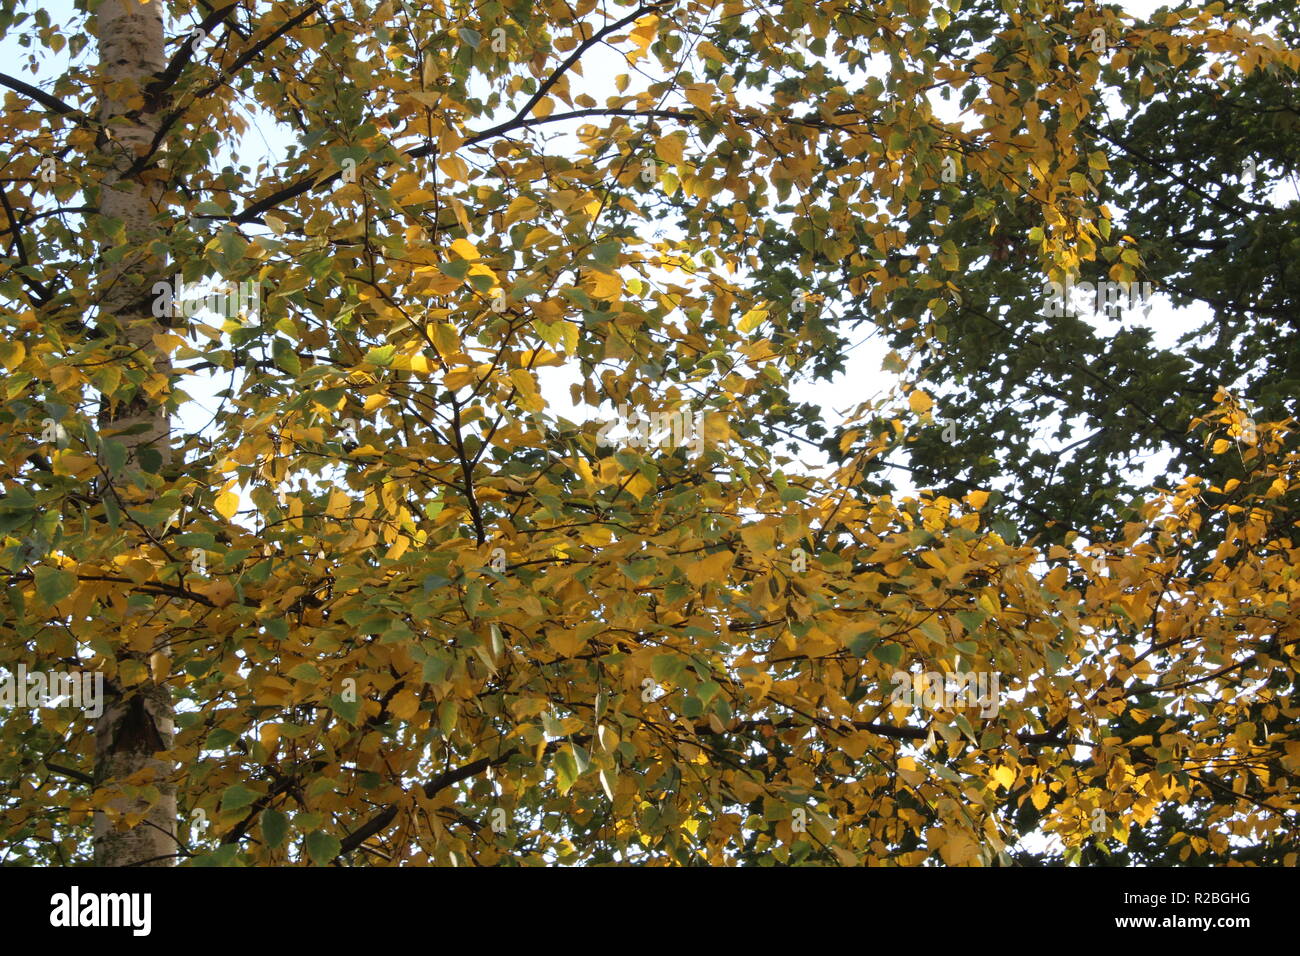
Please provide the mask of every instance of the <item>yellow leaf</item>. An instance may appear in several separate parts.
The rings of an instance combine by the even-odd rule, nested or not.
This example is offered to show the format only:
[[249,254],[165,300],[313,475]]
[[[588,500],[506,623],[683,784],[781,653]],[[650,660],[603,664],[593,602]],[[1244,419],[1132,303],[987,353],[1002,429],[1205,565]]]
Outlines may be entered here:
[[697,46],[697,49],[700,54],[719,63],[725,62],[725,58],[722,52],[714,45],[706,40],[701,40]]
[[978,848],[969,834],[965,832],[960,831],[949,836],[939,848],[940,855],[946,864],[950,866],[959,866],[977,857]]
[[351,506],[351,500],[344,492],[335,490],[331,495],[326,506],[326,513],[332,517],[340,519],[344,518],[349,514]]
[[193,590],[209,599],[217,608],[223,608],[230,604],[234,598],[234,586],[224,580],[219,580],[194,588]]
[[734,556],[731,551],[724,549],[715,554],[700,560],[686,570],[687,578],[698,587],[708,583],[718,583],[726,578],[726,572],[731,568]]
[[259,731],[259,737],[262,745],[268,752],[273,751],[281,735],[281,724],[271,722],[262,725]]
[[633,497],[639,499],[654,487],[651,482],[638,472],[637,472],[627,484],[626,489]]
[[656,155],[667,163],[676,164],[680,163],[683,157],[683,145],[681,139],[674,134],[668,134],[658,139],[655,144]]
[[634,63],[644,55],[657,34],[659,20],[658,16],[650,15],[639,20],[630,35],[637,48],[629,54],[628,59],[630,63]]
[[686,99],[695,107],[705,112],[710,112],[712,105],[712,95],[713,87],[709,84],[693,84],[685,88]]
[[579,328],[577,324],[573,322],[565,321],[563,324],[562,335],[566,351],[571,354],[577,351],[579,339]]
[[520,196],[513,199],[505,211],[503,222],[507,226],[521,220],[527,219],[535,215],[538,210],[538,204],[527,197]]
[[548,238],[552,238],[554,234],[544,227],[538,226],[530,230],[525,237],[523,245],[526,248]]
[[453,180],[467,183],[469,176],[468,167],[464,161],[454,155],[450,155],[439,159],[437,165],[443,173]]
[[[609,531],[601,527],[587,527],[579,530],[579,536],[582,541],[587,544],[597,548],[602,548],[608,546],[610,542],[611,536]],[[593,490],[595,485],[593,480],[591,487]]]
[[606,752],[611,752],[618,746],[619,740],[619,735],[616,729],[605,724],[599,724],[597,736],[602,749]]
[[161,682],[165,680],[170,672],[170,668],[171,658],[169,654],[159,652],[155,652],[150,655],[149,661],[152,679],[156,682]]
[[548,644],[553,648],[560,657],[573,657],[580,653],[587,643],[588,638],[581,631],[573,630],[560,630],[556,629],[548,632],[546,639]]
[[595,297],[607,300],[617,298],[621,291],[622,281],[619,276],[600,272],[589,273],[592,283],[592,293]]
[[763,322],[768,316],[768,310],[757,309],[752,309],[745,313],[738,324],[739,331],[746,332],[751,331]]
[[[596,486],[596,479],[589,464],[581,455],[575,455],[573,459],[574,470],[582,479],[588,490],[594,490]],[[608,533],[601,531],[596,543],[603,546],[608,543]]]
[[[152,336],[153,345],[160,351],[170,353],[186,344],[184,339],[174,334],[168,333],[166,334],[156,334]],[[20,343],[16,343],[20,349],[22,347]]]
[[750,802],[764,793],[763,787],[747,779],[738,776],[731,782],[731,789],[738,799],[744,802]]
[[0,361],[8,372],[14,372],[22,363],[26,354],[25,346],[20,342],[7,342],[0,345]]
[[430,326],[430,332],[439,355],[444,359],[461,351],[462,343],[456,328],[449,323],[440,323]]
[[754,554],[760,556],[770,556],[774,550],[774,536],[775,528],[770,525],[749,525],[741,528],[741,537],[746,547]]
[[518,391],[523,405],[530,411],[541,411],[545,406],[545,402],[538,393],[535,380],[531,372],[521,369],[514,369],[509,372],[509,378]]
[[932,399],[924,392],[920,390],[914,390],[909,394],[908,401],[912,411],[918,414],[923,414],[931,409],[933,405]]
[[451,246],[451,251],[463,259],[477,259],[479,256],[479,252],[474,244],[463,238],[459,238],[454,241]]
[[973,491],[966,495],[965,499],[972,509],[977,510],[982,510],[986,503],[990,493],[983,491]]
[[389,704],[389,710],[397,719],[408,720],[416,714],[419,704],[419,700],[413,690],[405,689],[397,694]]
[[475,368],[465,367],[449,371],[443,378],[444,387],[453,392],[478,381],[478,376]]
[[1044,584],[1050,592],[1058,594],[1061,593],[1064,586],[1068,579],[1068,569],[1064,566],[1058,566],[1051,571],[1044,579]]
[[220,515],[228,520],[232,519],[238,510],[239,506],[239,499],[237,495],[232,492],[227,491],[218,495],[215,502],[215,508]]

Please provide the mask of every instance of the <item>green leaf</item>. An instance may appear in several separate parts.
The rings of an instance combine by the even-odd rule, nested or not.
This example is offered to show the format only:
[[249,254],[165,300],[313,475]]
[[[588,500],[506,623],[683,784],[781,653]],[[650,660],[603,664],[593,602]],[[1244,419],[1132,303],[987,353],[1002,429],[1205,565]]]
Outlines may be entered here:
[[422,679],[425,683],[434,684],[441,682],[450,668],[449,662],[441,657],[431,655],[423,661],[422,672]]
[[965,714],[958,714],[953,723],[970,739],[972,743],[976,743],[976,737],[974,729]]
[[949,636],[946,630],[939,625],[938,621],[934,618],[928,618],[917,627],[924,635],[937,643],[944,644],[948,642]]
[[369,349],[365,357],[365,363],[381,367],[387,367],[391,364],[396,351],[396,346],[391,344],[386,346],[376,347]]
[[576,744],[571,745],[575,761],[575,766],[579,775],[585,774],[590,766],[590,756],[588,751],[584,748]]
[[597,266],[607,273],[612,273],[617,265],[620,246],[616,240],[606,240],[594,246],[592,250],[592,257]]
[[125,444],[113,439],[106,439],[103,444],[105,458],[109,471],[114,475],[120,474],[126,464],[127,452]]
[[223,226],[221,231],[220,240],[221,255],[227,268],[232,269],[238,266],[248,244],[233,227]]
[[190,862],[190,866],[201,867],[222,867],[231,865],[235,860],[238,850],[238,844],[222,844],[214,851],[200,855]]
[[203,677],[211,667],[213,662],[206,659],[193,659],[185,664],[185,671],[190,675],[197,678]]
[[107,519],[110,527],[115,530],[119,527],[121,520],[121,511],[117,502],[115,494],[107,493],[101,499],[104,505],[105,513]]
[[325,866],[341,853],[341,843],[336,837],[320,830],[315,830],[306,837],[305,844],[307,852],[313,863],[319,866]]
[[857,657],[864,657],[881,642],[882,638],[875,631],[865,631],[852,638],[849,642],[849,648]]
[[292,344],[278,336],[272,339],[272,355],[276,365],[281,369],[295,376],[300,375],[302,371],[300,359]]
[[579,774],[573,755],[566,748],[557,752],[553,761],[561,794],[567,793],[576,782]]
[[178,545],[187,548],[196,548],[206,550],[216,550],[216,539],[214,534],[207,532],[185,532],[175,535],[172,540]]
[[707,706],[710,701],[721,691],[721,684],[711,680],[705,680],[697,687],[696,692],[703,704]]
[[437,265],[438,270],[449,277],[459,280],[463,280],[468,272],[470,265],[469,260],[457,260],[441,263]]
[[300,681],[310,684],[317,684],[321,682],[322,676],[316,667],[308,662],[301,662],[288,672],[288,676],[296,681]]
[[77,583],[77,578],[75,574],[66,570],[40,566],[35,570],[35,578],[37,591],[42,600],[49,604],[54,604],[67,597],[75,590]]
[[439,726],[443,736],[448,736],[454,728],[458,718],[458,708],[455,701],[449,698],[441,703],[438,708]]
[[672,653],[656,655],[651,662],[651,672],[655,679],[662,682],[674,682],[686,666],[686,662],[680,655]]
[[224,790],[221,799],[221,811],[236,811],[251,805],[260,795],[239,784],[234,784]]
[[161,454],[157,449],[147,446],[139,448],[137,455],[141,467],[146,473],[153,474],[158,474],[161,469],[163,459]]
[[260,813],[260,823],[264,839],[270,848],[277,848],[284,840],[288,831],[288,819],[286,815],[276,810],[268,808]]
[[903,648],[901,644],[893,643],[883,644],[875,648],[872,653],[877,659],[889,666],[898,666],[902,659],[903,655]]
[[359,720],[360,700],[344,701],[340,696],[336,695],[329,698],[326,703],[336,714],[348,723],[355,726]]
[[238,739],[238,735],[226,729],[218,728],[210,733],[204,743],[205,749],[220,750],[225,748]]

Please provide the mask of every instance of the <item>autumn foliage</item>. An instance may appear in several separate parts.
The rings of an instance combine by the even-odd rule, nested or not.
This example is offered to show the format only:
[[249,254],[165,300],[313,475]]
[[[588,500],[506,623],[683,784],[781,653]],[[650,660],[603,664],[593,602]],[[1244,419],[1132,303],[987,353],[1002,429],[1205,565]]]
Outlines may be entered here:
[[[1299,56],[1216,3],[1137,24],[1108,7],[1074,3],[789,2],[288,3],[199,7],[143,2],[167,24],[159,75],[114,80],[79,5],[68,39],[33,13],[4,27],[29,33],[61,69],[4,81],[5,247],[0,269],[4,409],[0,412],[0,667],[101,672],[119,702],[147,689],[172,703],[175,739],[129,777],[102,773],[94,718],[67,708],[0,710],[0,844],[12,863],[88,860],[94,828],[137,828],[168,789],[178,802],[168,862],[219,864],[691,864],[1008,865],[1024,840],[1055,841],[1067,858],[1125,842],[1172,809],[1200,805],[1210,829],[1161,831],[1169,861],[1251,845],[1265,862],[1295,866],[1300,753],[1292,691],[1300,664],[1300,546],[1294,542],[1300,461],[1294,421],[1251,422],[1227,387],[1205,402],[1189,432],[1211,457],[1235,456],[1242,478],[1153,488],[1129,521],[1044,544],[994,526],[1009,506],[994,489],[881,491],[865,478],[874,464],[938,424],[945,386],[917,373],[962,301],[966,256],[943,197],[969,191],[1023,216],[1009,265],[1056,281],[1098,263],[1116,283],[1141,279],[1143,246],[1096,197],[1110,164],[1089,124],[1108,85],[1152,86],[1166,70],[1218,77],[1296,69]],[[912,340],[889,355],[881,393],[810,431],[790,417],[795,382],[820,375],[832,303],[875,311]],[[701,414],[699,449],[602,442],[600,425],[620,408]],[[156,314],[156,283],[255,283],[257,310]],[[891,702],[898,672],[997,675],[996,707],[931,696]],[[242,162],[236,145],[269,119],[281,138],[274,164]],[[760,277],[759,243],[779,242],[799,283],[782,291]],[[125,183],[151,204],[146,223],[106,215],[103,196]],[[153,131],[124,152],[103,102]],[[787,450],[791,434],[833,441],[831,463]],[[958,119],[935,107],[939,87],[970,108]]]

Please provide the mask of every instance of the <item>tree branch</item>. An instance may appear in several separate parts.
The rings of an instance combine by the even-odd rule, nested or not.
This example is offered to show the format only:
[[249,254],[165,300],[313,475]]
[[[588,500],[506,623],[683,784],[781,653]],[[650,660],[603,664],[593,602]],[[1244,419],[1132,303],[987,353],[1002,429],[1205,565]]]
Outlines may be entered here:
[[4,73],[0,73],[0,85],[6,86],[15,91],[25,95],[51,110],[61,115],[73,115],[82,116],[81,111],[70,106],[58,98],[30,84]]

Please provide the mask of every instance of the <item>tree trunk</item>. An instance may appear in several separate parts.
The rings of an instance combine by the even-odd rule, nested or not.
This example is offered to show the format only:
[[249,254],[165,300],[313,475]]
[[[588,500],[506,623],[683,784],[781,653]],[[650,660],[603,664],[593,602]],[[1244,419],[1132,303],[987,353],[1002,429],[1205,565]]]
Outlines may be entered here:
[[[138,363],[154,375],[170,376],[170,357],[154,345],[153,336],[163,330],[152,314],[150,292],[155,281],[165,278],[166,264],[150,254],[149,243],[161,234],[155,221],[163,194],[159,181],[129,171],[137,157],[149,149],[160,123],[155,104],[142,105],[145,84],[165,67],[162,3],[158,0],[101,0],[94,18],[104,88],[99,112],[107,134],[100,142],[109,164],[101,184],[98,213],[124,223],[128,255],[102,272],[99,325],[112,336],[122,363]],[[152,680],[124,690],[115,679],[106,682],[107,700],[96,727],[95,778],[97,787],[114,787],[135,776],[128,786],[156,786],[159,799],[150,794],[117,797],[107,805],[114,813],[95,812],[94,855],[97,866],[170,865],[176,859],[176,797],[171,764],[157,755],[171,749],[173,737],[172,700],[167,686]],[[139,473],[142,448],[157,452],[162,468],[151,457],[151,469],[165,473],[170,462],[170,420],[164,393],[139,391],[133,396],[103,403],[100,419],[101,434],[127,446],[127,465],[115,487],[139,506],[154,494]],[[169,655],[161,639],[151,655],[120,649],[119,662],[135,657],[149,667],[152,658],[155,681],[166,676],[156,664]]]

